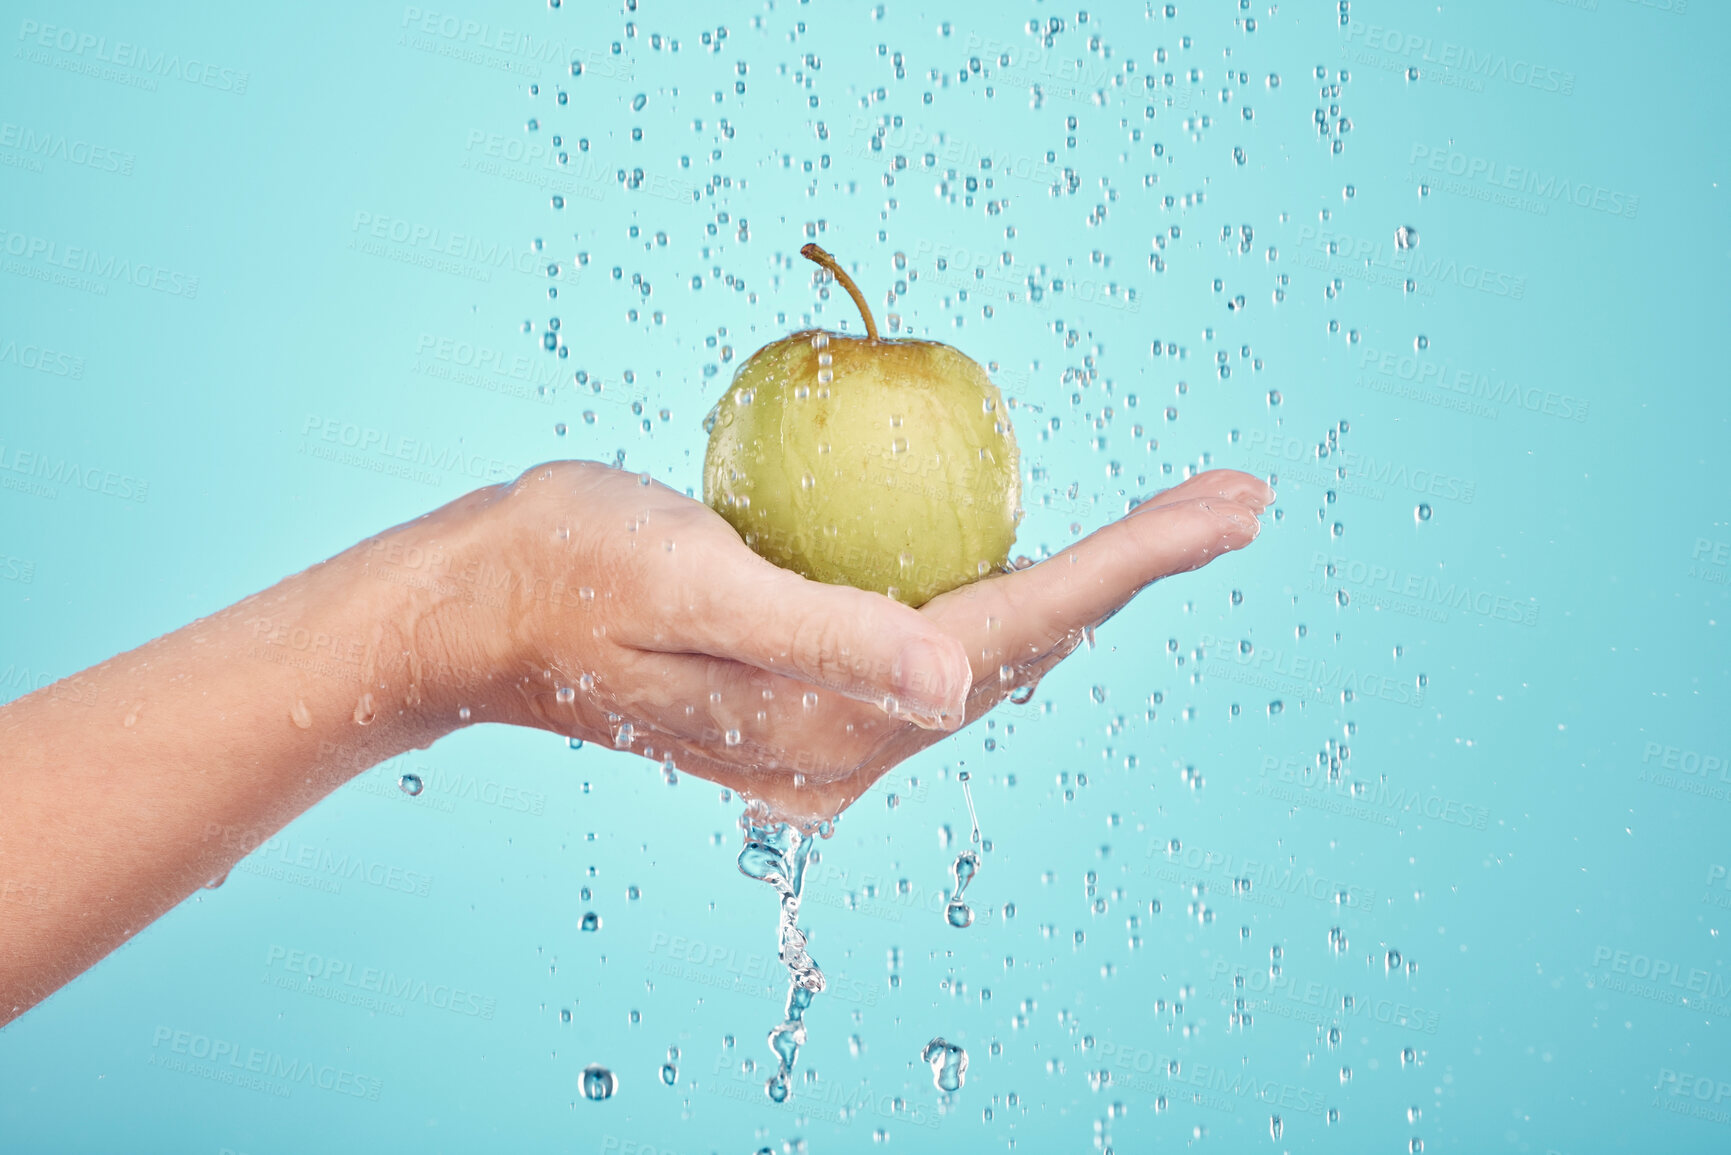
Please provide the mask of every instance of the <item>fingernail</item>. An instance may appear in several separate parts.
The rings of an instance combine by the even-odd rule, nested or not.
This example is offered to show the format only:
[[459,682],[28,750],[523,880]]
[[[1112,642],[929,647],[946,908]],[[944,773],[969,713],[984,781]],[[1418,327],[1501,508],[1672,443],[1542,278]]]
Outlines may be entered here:
[[971,683],[971,669],[957,647],[945,647],[927,639],[908,643],[899,654],[894,678],[897,689],[894,711],[926,729],[954,729],[960,725]]

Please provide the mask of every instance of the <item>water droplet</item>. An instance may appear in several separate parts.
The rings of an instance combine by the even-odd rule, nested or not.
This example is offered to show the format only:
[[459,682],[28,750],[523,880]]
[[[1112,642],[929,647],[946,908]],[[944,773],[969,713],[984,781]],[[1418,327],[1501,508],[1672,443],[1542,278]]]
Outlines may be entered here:
[[1432,507],[1427,503],[1419,503],[1415,509],[1415,519],[1420,522],[1425,522],[1430,520],[1432,516]]
[[1418,231],[1415,227],[1402,225],[1395,230],[1394,238],[1398,249],[1404,250],[1416,248],[1419,242],[1419,236]]
[[968,1064],[968,1056],[965,1049],[940,1037],[935,1037],[922,1049],[921,1059],[932,1067],[934,1086],[945,1092],[956,1092],[964,1085]]
[[585,1097],[592,1101],[600,1101],[610,1098],[617,1088],[617,1077],[608,1069],[595,1063],[585,1067],[580,1077],[580,1086]]
[[734,747],[739,745],[742,740],[740,731],[736,728],[730,728],[725,733],[724,738],[725,744],[729,747]]
[[957,929],[965,929],[970,926],[974,918],[974,911],[965,903],[957,900],[953,900],[946,905],[946,920],[949,925]]
[[1427,350],[1429,345],[1428,336],[1421,334],[1415,337],[1414,344],[1415,350],[1421,352]]
[[1282,700],[1275,700],[1270,702],[1267,709],[1268,713],[1271,717],[1279,714],[1283,712],[1284,706]]
[[[297,698],[290,712],[291,721],[298,728],[304,730],[309,729],[312,724],[312,715],[304,701]],[[133,724],[133,719],[130,715],[127,720],[127,725]]]
[[663,1064],[660,1070],[661,1079],[664,1084],[668,1086],[672,1086],[676,1084],[678,1077],[677,1067],[671,1062]]
[[369,691],[361,695],[354,709],[353,719],[357,724],[364,725],[370,724],[376,716],[376,708],[373,696]]
[[584,914],[580,923],[580,930],[587,932],[597,932],[601,927],[601,920],[598,914],[592,911]]
[[411,773],[405,773],[399,777],[398,783],[400,791],[412,797],[420,795],[424,789],[424,782],[418,775]]
[[1270,1131],[1272,1140],[1278,1142],[1281,1138],[1283,1131],[1283,1125],[1281,1117],[1277,1115],[1270,1116]]

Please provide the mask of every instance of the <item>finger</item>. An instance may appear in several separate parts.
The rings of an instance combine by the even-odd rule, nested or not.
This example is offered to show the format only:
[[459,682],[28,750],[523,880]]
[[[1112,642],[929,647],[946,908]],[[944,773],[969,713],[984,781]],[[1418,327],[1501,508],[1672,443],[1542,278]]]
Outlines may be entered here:
[[977,679],[1004,665],[1020,666],[1042,655],[1078,631],[1107,619],[1150,582],[1198,568],[1217,556],[1247,546],[1260,532],[1255,506],[1226,497],[1191,497],[1144,505],[1051,558],[1023,571],[995,576],[938,598],[925,609],[950,631],[966,639]]
[[1143,506],[1158,507],[1197,497],[1214,497],[1223,498],[1250,506],[1259,513],[1274,501],[1275,493],[1267,483],[1252,475],[1236,470],[1210,470],[1196,475],[1168,490],[1154,494],[1138,503],[1138,510]]
[[656,589],[653,596],[682,608],[683,613],[658,613],[654,635],[629,641],[640,648],[660,652],[699,653],[728,659],[881,705],[927,729],[954,729],[961,724],[973,674],[963,645],[919,612],[880,594],[808,580],[752,554],[731,532],[701,550],[681,550],[684,560],[669,564],[669,590]]

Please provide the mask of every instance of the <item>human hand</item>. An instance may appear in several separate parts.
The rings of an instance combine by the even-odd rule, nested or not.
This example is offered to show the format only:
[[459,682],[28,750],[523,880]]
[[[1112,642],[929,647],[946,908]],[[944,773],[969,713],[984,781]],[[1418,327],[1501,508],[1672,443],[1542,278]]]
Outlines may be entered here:
[[891,767],[1037,681],[1096,627],[1153,580],[1194,569],[1253,540],[1273,492],[1252,475],[1219,469],[1193,477],[1044,562],[970,583],[914,610],[879,594],[809,581],[757,557],[722,518],[702,504],[645,478],[585,461],[537,465],[511,484],[480,490],[362,547],[379,565],[413,547],[442,557],[446,578],[422,596],[443,606],[442,646],[499,675],[465,692],[463,720],[524,724],[642,755],[765,801],[778,817],[808,826],[839,813]]

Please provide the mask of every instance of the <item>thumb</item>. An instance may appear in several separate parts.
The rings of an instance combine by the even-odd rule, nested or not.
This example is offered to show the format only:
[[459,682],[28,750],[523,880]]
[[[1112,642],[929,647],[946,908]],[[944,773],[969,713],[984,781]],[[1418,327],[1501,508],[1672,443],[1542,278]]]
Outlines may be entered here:
[[661,652],[700,653],[735,661],[887,707],[890,712],[926,729],[956,729],[962,724],[973,675],[963,642],[939,630],[926,616],[881,594],[808,580],[763,559],[743,547],[706,554],[702,572],[684,583],[683,612],[657,622],[656,638],[638,647]]

